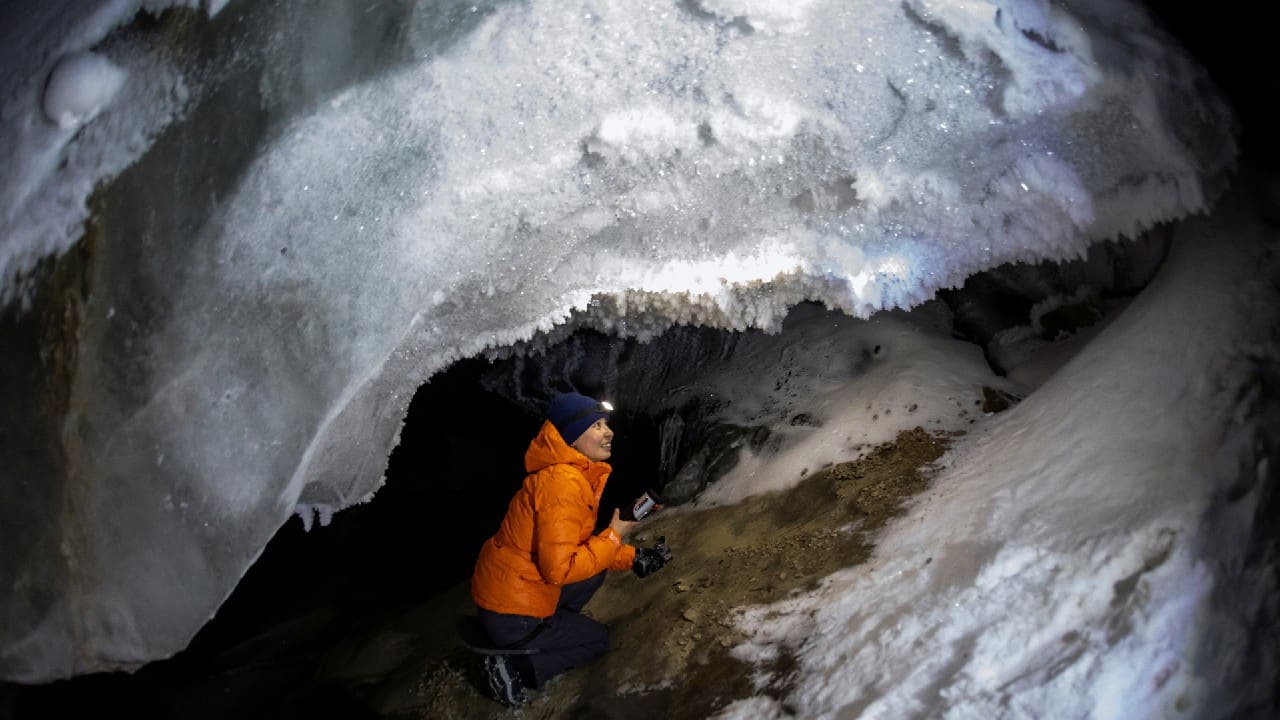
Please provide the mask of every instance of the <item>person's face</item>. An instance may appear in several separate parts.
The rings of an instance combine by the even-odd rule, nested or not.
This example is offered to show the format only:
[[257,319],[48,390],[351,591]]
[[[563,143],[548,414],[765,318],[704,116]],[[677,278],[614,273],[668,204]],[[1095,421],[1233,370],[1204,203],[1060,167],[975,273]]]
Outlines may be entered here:
[[611,455],[611,446],[614,433],[609,427],[605,419],[601,418],[594,423],[571,445],[593,462],[607,460]]

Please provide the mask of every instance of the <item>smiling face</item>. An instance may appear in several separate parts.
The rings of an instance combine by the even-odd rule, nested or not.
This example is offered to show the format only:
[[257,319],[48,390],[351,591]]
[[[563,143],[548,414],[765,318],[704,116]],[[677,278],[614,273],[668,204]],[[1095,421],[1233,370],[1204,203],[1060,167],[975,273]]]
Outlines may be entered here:
[[614,434],[603,417],[594,423],[586,430],[572,443],[572,447],[580,452],[593,462],[606,461],[611,455],[611,447]]

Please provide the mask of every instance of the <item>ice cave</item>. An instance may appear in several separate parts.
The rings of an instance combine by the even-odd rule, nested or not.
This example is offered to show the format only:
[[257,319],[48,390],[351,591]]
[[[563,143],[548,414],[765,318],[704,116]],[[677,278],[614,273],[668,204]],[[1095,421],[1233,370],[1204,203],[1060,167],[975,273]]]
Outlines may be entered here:
[[474,680],[475,660],[454,633],[472,563],[522,479],[521,457],[551,395],[573,389],[613,401],[618,450],[602,508],[658,486],[669,504],[640,527],[670,540],[676,559],[655,578],[612,577],[589,609],[612,629],[610,654],[553,682],[528,708],[540,717],[804,718],[1272,718],[1280,715],[1276,428],[1280,426],[1280,192],[1264,10],[1116,0],[363,0],[16,0],[0,5],[0,398],[0,717],[508,717]]

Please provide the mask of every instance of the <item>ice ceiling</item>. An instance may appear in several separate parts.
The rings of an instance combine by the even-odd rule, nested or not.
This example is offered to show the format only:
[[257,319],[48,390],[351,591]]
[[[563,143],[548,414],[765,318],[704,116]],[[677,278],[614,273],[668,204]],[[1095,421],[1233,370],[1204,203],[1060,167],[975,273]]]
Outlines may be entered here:
[[6,386],[39,422],[10,421],[0,453],[0,541],[4,546],[0,676],[28,682],[140,664],[181,650],[297,506],[339,510],[375,493],[409,401],[419,384],[454,360],[576,326],[646,338],[677,322],[775,329],[789,306],[810,298],[859,316],[920,303],[977,271],[1011,261],[1079,257],[1090,242],[1207,209],[1236,155],[1229,114],[1200,69],[1135,4],[1113,0],[1052,2],[686,0],[682,2],[373,3],[366,12],[301,3],[62,2],[5,10],[0,247],[0,296],[14,316],[38,306],[49,259],[68,258],[92,216],[83,295],[66,338],[39,340],[41,382]]

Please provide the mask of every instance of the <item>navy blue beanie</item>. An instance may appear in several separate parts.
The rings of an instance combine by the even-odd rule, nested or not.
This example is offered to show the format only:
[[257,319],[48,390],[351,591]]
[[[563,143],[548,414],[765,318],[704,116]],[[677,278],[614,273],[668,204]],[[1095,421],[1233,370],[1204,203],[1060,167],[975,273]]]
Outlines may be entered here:
[[551,402],[547,412],[547,418],[556,428],[567,444],[571,445],[593,424],[599,419],[608,418],[608,412],[613,409],[606,404],[576,392],[557,395]]

